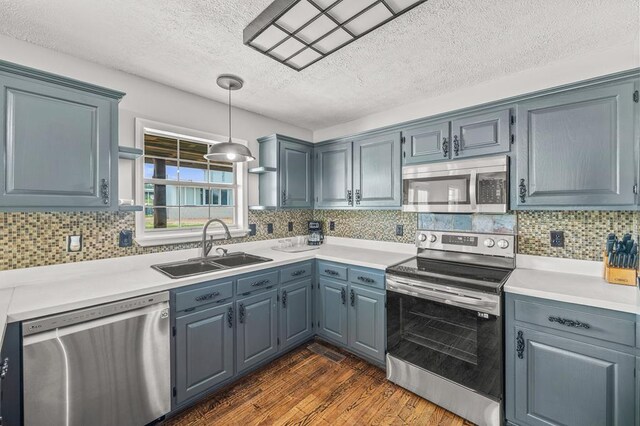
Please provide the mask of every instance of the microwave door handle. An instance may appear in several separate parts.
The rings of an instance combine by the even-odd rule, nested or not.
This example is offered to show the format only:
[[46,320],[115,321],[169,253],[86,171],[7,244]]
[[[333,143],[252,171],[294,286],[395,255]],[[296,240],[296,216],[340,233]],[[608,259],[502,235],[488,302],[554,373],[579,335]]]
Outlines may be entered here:
[[471,212],[477,212],[477,172],[475,169],[471,171],[469,193],[471,205]]

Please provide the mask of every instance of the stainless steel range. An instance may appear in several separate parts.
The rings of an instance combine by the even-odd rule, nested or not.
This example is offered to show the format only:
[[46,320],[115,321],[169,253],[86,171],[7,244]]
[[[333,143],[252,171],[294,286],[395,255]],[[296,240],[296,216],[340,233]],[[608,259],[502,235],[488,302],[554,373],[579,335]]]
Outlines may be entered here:
[[386,271],[387,305],[387,379],[479,425],[501,425],[503,416],[503,350],[502,287],[515,265],[515,236],[452,232],[420,231],[416,234],[417,256],[403,263],[389,267]]

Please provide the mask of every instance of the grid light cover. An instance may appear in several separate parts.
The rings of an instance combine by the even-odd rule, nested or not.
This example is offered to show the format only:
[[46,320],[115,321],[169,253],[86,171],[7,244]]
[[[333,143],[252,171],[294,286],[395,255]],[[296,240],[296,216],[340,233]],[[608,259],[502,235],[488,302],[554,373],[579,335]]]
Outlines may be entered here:
[[330,54],[379,27],[427,0],[275,0],[255,19],[243,31],[244,44],[249,46],[297,71],[300,71]]

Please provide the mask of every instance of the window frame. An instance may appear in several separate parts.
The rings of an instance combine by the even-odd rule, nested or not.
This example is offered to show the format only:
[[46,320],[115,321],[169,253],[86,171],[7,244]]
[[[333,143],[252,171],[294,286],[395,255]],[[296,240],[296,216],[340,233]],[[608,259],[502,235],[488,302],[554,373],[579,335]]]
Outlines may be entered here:
[[[228,136],[219,135],[140,118],[135,118],[135,147],[144,150],[145,133],[185,140],[207,143],[219,143],[228,141]],[[145,214],[143,206],[143,212],[136,212],[135,227],[136,227],[135,240],[140,246],[150,246],[200,241],[202,237],[201,229],[195,228],[159,229],[149,230],[145,229]],[[233,237],[240,237],[248,234],[248,193],[247,189],[248,179],[248,163],[235,163],[235,185],[229,185],[229,189],[233,189],[235,202],[234,211],[236,225],[228,227]],[[135,191],[135,200],[137,205],[145,206],[144,154],[136,162],[134,173]],[[224,230],[219,226],[210,226],[207,233],[215,239],[224,238]],[[247,141],[234,137],[233,142],[247,146]],[[199,186],[196,182],[185,183],[180,186]]]

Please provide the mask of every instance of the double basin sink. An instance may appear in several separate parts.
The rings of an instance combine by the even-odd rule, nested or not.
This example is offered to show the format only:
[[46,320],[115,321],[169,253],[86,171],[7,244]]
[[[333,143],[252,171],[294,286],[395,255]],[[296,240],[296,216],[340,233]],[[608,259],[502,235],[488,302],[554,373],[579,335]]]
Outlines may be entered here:
[[242,252],[237,252],[227,254],[229,255],[202,258],[192,259],[183,261],[154,265],[150,266],[173,279],[203,274],[221,270],[231,269],[249,265],[273,261],[270,259]]

